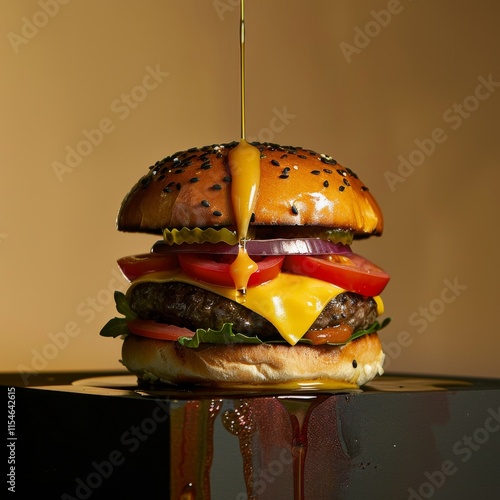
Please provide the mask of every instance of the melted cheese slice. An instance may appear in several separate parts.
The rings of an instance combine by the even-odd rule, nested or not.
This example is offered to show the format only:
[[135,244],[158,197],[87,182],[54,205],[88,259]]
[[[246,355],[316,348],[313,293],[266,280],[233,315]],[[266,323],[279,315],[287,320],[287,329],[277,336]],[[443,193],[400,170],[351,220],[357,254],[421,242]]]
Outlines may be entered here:
[[[295,345],[308,330],[328,303],[334,298],[345,290],[334,285],[317,279],[304,276],[282,273],[276,278],[268,282],[255,287],[248,288],[244,301],[237,297],[238,291],[232,288],[214,285],[191,278],[179,271],[159,272],[147,274],[133,281],[127,294],[139,283],[150,282],[162,283],[167,282],[181,282],[197,286],[239,303],[270,321],[289,344]],[[376,298],[379,315],[383,307],[380,297]]]

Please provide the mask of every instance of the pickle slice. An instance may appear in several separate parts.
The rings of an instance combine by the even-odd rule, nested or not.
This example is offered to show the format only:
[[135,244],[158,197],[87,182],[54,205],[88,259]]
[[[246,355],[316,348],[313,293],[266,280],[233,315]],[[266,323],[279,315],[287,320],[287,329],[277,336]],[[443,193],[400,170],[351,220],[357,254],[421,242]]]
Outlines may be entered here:
[[[283,238],[287,239],[300,238],[317,238],[337,244],[351,245],[353,241],[353,233],[347,230],[329,229],[306,226],[252,226],[249,228],[248,239],[264,239]],[[232,245],[238,244],[238,239],[235,231],[225,227],[216,229],[214,228],[192,228],[184,227],[180,229],[163,229],[163,238],[166,244],[170,245],[188,243],[218,243],[222,242]]]
[[323,239],[326,239],[334,243],[341,243],[345,245],[351,245],[353,241],[353,233],[349,231],[345,230],[340,230],[333,229],[325,231],[325,238],[319,237]]
[[216,228],[206,228],[208,229],[182,227],[182,229],[163,229],[163,240],[169,245],[187,243],[191,244],[196,243],[216,243],[223,242],[233,246],[238,243],[238,238],[234,232],[226,228],[214,229]]

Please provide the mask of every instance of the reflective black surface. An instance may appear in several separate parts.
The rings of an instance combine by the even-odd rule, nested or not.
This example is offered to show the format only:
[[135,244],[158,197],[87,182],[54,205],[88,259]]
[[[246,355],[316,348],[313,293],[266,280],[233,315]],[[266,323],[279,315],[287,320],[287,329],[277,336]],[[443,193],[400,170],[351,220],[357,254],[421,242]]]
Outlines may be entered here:
[[282,389],[242,388],[227,389],[177,388],[140,384],[134,377],[123,372],[48,373],[31,376],[26,386],[20,374],[0,374],[1,397],[7,405],[10,395],[15,394],[14,456],[15,488],[20,499],[35,494],[50,498],[74,499],[183,498],[242,499],[252,495],[259,499],[282,498],[313,499],[405,498],[462,499],[480,495],[485,498],[496,498],[500,493],[497,468],[500,445],[500,384],[498,380],[453,378],[434,376],[384,375],[358,391],[321,391],[312,386],[289,392]]

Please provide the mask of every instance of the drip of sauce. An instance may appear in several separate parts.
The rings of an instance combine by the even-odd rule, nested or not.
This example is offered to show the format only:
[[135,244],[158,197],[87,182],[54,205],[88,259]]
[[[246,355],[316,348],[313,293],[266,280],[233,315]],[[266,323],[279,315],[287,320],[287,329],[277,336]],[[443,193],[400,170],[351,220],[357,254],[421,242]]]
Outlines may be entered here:
[[195,500],[196,498],[196,489],[192,483],[187,483],[184,487],[180,495],[179,500]]
[[222,416],[222,422],[225,429],[239,439],[240,450],[243,460],[243,472],[248,498],[255,498],[253,491],[254,487],[253,482],[252,446],[253,430],[251,405],[248,401],[240,400],[239,402],[235,401],[234,410],[227,410]]
[[246,247],[246,241],[248,229],[255,204],[260,182],[260,151],[242,139],[238,145],[229,152],[229,164],[232,178],[231,189],[232,204],[236,221],[238,241],[238,255],[230,267],[230,273],[237,289],[244,297],[250,275],[257,271],[258,267],[248,254]]
[[171,412],[171,450],[176,459],[171,466],[171,498],[176,498],[180,500],[210,499],[210,472],[213,456],[213,429],[215,420],[221,408],[222,400],[218,399],[202,399],[185,402],[187,403]]
[[240,68],[241,90],[241,139],[239,144],[229,152],[228,158],[232,181],[231,188],[231,196],[237,230],[238,244],[239,249],[237,257],[230,267],[230,273],[236,289],[239,293],[238,298],[244,298],[250,276],[257,271],[258,267],[248,254],[246,247],[246,241],[250,222],[255,204],[260,182],[260,151],[245,140],[245,35],[244,0],[240,1]]
[[314,396],[294,396],[235,399],[232,408],[225,411],[221,415],[222,424],[226,430],[238,439],[243,462],[243,473],[248,499],[289,498],[295,500],[305,500],[311,498],[323,498],[326,491],[331,492],[331,498],[337,498],[336,492],[343,487],[342,480],[347,476],[350,465],[350,459],[343,451],[336,425],[336,398],[328,394]]
[[305,463],[308,444],[308,425],[310,416],[314,408],[322,402],[327,396],[320,397],[322,398],[317,397],[310,400],[281,400],[282,405],[287,409],[292,427],[292,446],[293,468],[294,490],[294,500],[304,500],[305,496],[305,487],[304,483],[305,475]]

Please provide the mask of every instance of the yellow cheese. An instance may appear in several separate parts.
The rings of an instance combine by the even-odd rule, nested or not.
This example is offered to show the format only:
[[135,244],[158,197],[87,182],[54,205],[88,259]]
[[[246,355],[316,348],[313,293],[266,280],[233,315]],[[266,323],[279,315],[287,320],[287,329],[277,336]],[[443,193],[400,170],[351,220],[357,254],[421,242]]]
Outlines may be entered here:
[[[334,285],[314,278],[286,273],[282,273],[276,278],[268,282],[255,287],[249,287],[243,302],[237,296],[238,292],[233,288],[214,285],[191,278],[179,271],[159,272],[146,274],[132,282],[128,294],[137,283],[150,282],[181,282],[191,284],[210,291],[224,297],[238,302],[270,321],[289,344],[295,345],[309,329],[326,305],[334,298],[345,290]],[[380,310],[382,303],[381,299],[377,297],[377,306]]]
[[380,296],[376,296],[374,297],[373,297],[376,303],[377,307],[377,312],[379,316],[383,314],[384,312],[385,307],[381,297]]

